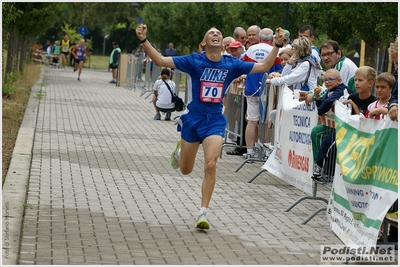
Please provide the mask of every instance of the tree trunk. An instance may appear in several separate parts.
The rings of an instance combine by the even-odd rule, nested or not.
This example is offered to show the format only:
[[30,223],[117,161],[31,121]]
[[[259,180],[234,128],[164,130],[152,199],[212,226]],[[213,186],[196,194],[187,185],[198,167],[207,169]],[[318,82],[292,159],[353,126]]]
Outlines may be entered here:
[[15,74],[16,73],[18,72],[19,54],[20,48],[19,35],[19,31],[17,26],[15,24],[14,29],[14,38],[12,46],[13,46],[12,61],[12,70]]
[[9,35],[7,49],[7,60],[6,64],[5,75],[9,74],[12,72],[13,68],[13,56],[15,48],[13,45],[14,45],[14,40],[15,36],[14,35],[16,26],[15,25],[11,25],[11,26],[9,29]]
[[25,54],[26,52],[26,36],[21,34],[20,37],[20,42],[19,48],[20,46],[19,57],[19,62],[18,67],[19,73],[23,73],[23,69],[26,56]]

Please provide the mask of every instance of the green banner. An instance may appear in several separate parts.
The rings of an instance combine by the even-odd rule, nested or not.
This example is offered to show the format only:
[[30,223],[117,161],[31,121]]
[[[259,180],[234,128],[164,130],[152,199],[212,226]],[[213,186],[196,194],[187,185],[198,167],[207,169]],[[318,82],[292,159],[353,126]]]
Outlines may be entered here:
[[336,129],[337,161],[341,168],[343,179],[347,182],[354,184],[373,185],[377,187],[386,189],[394,192],[398,192],[398,156],[397,152],[398,142],[398,130],[393,128],[389,128],[376,131],[372,134],[360,131],[336,117],[337,124]]

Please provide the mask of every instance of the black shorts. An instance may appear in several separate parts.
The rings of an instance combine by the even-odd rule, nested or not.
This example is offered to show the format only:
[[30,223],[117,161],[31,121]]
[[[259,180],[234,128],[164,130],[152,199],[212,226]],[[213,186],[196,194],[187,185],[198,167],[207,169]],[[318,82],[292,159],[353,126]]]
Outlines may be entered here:
[[118,65],[114,65],[110,63],[109,66],[110,69],[117,69],[118,67]]
[[69,54],[69,52],[60,52],[66,56],[70,55]]
[[74,59],[75,64],[76,63],[78,63],[85,60],[82,59]]

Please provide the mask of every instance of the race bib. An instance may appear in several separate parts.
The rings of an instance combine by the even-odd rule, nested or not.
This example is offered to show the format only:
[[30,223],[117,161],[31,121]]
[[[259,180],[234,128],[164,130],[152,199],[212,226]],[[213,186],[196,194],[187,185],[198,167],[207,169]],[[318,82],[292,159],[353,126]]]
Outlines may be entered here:
[[82,52],[79,51],[75,54],[77,54],[77,56],[82,56]]
[[68,46],[63,46],[63,51],[68,51]]
[[222,100],[223,91],[224,87],[224,83],[216,82],[201,82],[200,93],[200,98],[202,102],[211,103],[220,103]]

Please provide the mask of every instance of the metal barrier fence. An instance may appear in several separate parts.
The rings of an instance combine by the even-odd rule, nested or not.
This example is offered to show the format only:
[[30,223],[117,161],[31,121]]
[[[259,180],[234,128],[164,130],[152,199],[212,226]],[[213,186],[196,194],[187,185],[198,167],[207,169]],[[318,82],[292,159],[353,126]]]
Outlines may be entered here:
[[258,157],[256,158],[245,159],[238,167],[234,172],[238,172],[246,163],[250,163],[256,161],[261,162],[265,162],[273,149],[274,137],[274,131],[272,127],[268,127],[268,123],[270,119],[270,114],[273,109],[276,109],[277,101],[277,95],[279,95],[279,86],[266,86],[265,82],[268,76],[268,73],[265,73],[262,80],[261,84],[260,97],[260,118],[258,124],[258,141],[256,145],[259,150],[258,153]]
[[[227,120],[227,125],[225,133],[225,137],[223,145],[221,150],[220,157],[222,157],[222,152],[224,147],[236,147],[243,148],[243,140],[244,136],[243,131],[244,116],[246,112],[244,109],[244,103],[245,99],[243,95],[243,84],[232,83],[228,88],[228,91],[225,97],[224,103],[225,105],[225,113]],[[233,138],[239,138],[239,143],[233,143],[227,140],[229,136],[233,136]]]
[[[334,129],[334,116],[333,112],[327,116],[322,116],[320,122],[326,127],[321,127],[321,130],[317,131],[315,138],[316,141],[315,144],[321,144],[323,140],[327,137],[333,138],[331,140],[327,140],[330,145],[324,157],[323,162],[324,175],[322,176],[322,180],[318,182],[314,180],[312,182],[312,191],[311,195],[301,197],[288,207],[284,212],[288,212],[298,204],[305,200],[315,200],[322,201],[328,204],[328,199],[321,197],[317,196],[317,189],[319,185],[331,191],[333,179],[335,171],[336,162],[335,135],[330,135]],[[318,209],[305,219],[302,223],[304,225],[319,213],[326,210],[326,206]],[[250,183],[256,178],[263,172],[268,170],[264,168],[260,171],[248,181]],[[270,91],[268,99],[272,101],[273,96],[274,92]],[[269,102],[268,104],[270,107],[274,107],[273,102]],[[275,90],[279,91],[280,87]]]
[[[324,173],[322,177],[322,182],[317,182],[313,179],[312,188],[312,196],[303,196],[297,200],[284,211],[288,212],[298,204],[305,200],[319,200],[324,202],[328,205],[328,199],[321,197],[317,196],[317,189],[319,185],[331,191],[334,176],[335,172],[336,158],[335,135],[331,135],[335,128],[326,127],[320,132],[316,134],[316,138],[317,142],[321,145],[325,138],[331,139],[327,140],[331,145],[328,150],[323,161],[323,165]],[[316,210],[305,219],[301,224],[304,225],[306,224],[319,213],[327,210],[326,206],[320,208]]]
[[138,57],[134,55],[130,55],[129,59],[127,62],[127,69],[126,76],[128,83],[123,87],[130,90],[135,89],[139,87],[140,88],[144,86],[144,81],[142,78],[142,73],[143,67],[144,53],[139,53]]
[[[153,86],[156,80],[160,78],[161,68],[148,59],[146,59],[144,53],[140,52],[139,56],[131,55],[130,54],[129,59],[127,62],[126,80],[129,82],[123,87],[130,90],[134,89],[134,90],[138,89],[142,90],[140,96],[144,96],[147,92],[149,94],[144,98],[146,99],[153,94]],[[176,89],[177,95],[179,95],[182,72],[175,70],[173,78],[176,85]],[[185,99],[185,103],[188,101]]]

